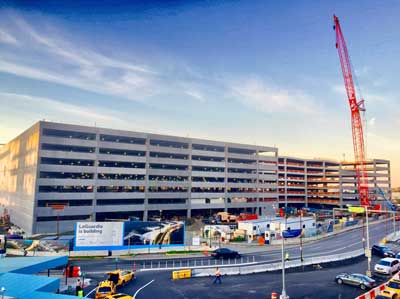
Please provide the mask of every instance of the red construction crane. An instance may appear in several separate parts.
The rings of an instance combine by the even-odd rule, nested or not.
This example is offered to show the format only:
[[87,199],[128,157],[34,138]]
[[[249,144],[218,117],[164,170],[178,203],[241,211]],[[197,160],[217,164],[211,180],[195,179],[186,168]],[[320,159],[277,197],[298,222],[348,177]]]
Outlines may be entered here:
[[356,91],[354,86],[350,60],[342,31],[340,26],[338,17],[334,15],[334,29],[336,33],[336,47],[338,50],[346,91],[351,110],[352,130],[353,141],[356,170],[356,176],[358,188],[360,204],[363,206],[369,206],[369,199],[368,180],[365,161],[364,141],[362,123],[360,113],[360,111],[365,111],[364,100],[357,102]]

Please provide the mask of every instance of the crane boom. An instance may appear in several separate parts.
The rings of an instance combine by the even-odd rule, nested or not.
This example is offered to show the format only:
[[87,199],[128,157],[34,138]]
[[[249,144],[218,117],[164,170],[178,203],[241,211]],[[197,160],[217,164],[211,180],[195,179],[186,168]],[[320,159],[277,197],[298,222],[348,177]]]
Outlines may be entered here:
[[347,95],[351,112],[352,132],[354,152],[356,168],[356,179],[358,187],[359,198],[361,206],[369,206],[369,199],[368,180],[365,160],[364,141],[362,123],[360,113],[360,111],[365,111],[363,99],[357,103],[356,93],[354,85],[350,60],[342,31],[340,26],[338,17],[334,15],[334,29],[336,33],[336,47],[338,51],[343,76]]

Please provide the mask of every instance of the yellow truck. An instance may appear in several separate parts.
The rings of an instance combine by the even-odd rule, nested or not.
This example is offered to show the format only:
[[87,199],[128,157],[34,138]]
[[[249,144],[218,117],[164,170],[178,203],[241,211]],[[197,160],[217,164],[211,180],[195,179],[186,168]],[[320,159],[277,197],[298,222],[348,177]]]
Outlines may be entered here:
[[112,281],[115,285],[117,287],[123,285],[124,285],[130,281],[134,278],[134,273],[133,271],[125,270],[116,270],[107,273],[107,280]]
[[97,286],[96,292],[95,299],[102,299],[106,297],[107,296],[112,295],[116,293],[116,288],[120,286],[124,285],[133,279],[135,274],[133,271],[125,270],[114,270],[116,271],[107,272],[107,279],[99,283],[98,288]]

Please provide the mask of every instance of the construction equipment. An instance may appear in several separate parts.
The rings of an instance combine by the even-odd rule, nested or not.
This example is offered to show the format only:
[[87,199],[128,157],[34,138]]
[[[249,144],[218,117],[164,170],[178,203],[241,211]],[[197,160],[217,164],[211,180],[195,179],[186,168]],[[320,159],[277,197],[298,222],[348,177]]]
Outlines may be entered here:
[[369,199],[368,180],[365,161],[364,141],[362,123],[360,113],[360,111],[365,111],[364,100],[357,101],[350,60],[342,31],[340,26],[338,17],[334,15],[334,29],[336,33],[336,47],[338,52],[347,95],[351,110],[352,130],[353,141],[356,170],[356,177],[358,188],[359,198],[361,206],[369,206]]
[[387,198],[383,190],[379,187],[377,187],[380,193],[386,202],[389,207],[392,211],[397,211],[398,209],[396,205],[392,203],[390,199]]

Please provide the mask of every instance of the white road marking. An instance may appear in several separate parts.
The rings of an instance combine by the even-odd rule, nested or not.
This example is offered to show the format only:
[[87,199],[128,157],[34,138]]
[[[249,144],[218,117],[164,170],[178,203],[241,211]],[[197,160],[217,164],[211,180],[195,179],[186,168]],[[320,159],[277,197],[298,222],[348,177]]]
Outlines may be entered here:
[[85,295],[85,297],[88,297],[92,292],[96,290],[97,287],[95,287],[95,288],[91,290],[88,294]]
[[137,290],[133,296],[133,298],[136,298],[137,294],[143,289],[155,281],[154,279],[152,280]]

